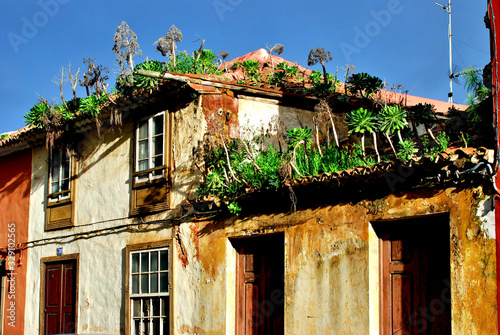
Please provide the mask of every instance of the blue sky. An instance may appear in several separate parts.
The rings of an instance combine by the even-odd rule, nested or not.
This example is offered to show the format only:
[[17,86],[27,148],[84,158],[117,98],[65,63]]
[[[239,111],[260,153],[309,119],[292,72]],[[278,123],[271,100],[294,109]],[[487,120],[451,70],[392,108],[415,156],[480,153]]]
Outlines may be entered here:
[[[333,60],[327,64],[327,72],[335,73],[338,66],[340,78],[347,63],[354,65],[357,72],[367,72],[383,79],[390,84],[400,84],[414,95],[446,101],[449,90],[448,69],[448,14],[431,0],[371,0],[329,1],[191,0],[109,1],[45,0],[35,1],[3,0],[0,5],[0,133],[24,127],[24,114],[38,101],[38,94],[49,100],[59,100],[59,88],[52,81],[62,67],[80,68],[80,76],[84,71],[83,58],[95,58],[98,64],[109,67],[111,88],[118,68],[112,49],[114,31],[125,20],[137,35],[144,56],[135,58],[136,63],[148,59],[164,59],[152,44],[174,24],[183,32],[183,40],[178,46],[178,50],[191,52],[200,46],[199,38],[206,39],[205,48],[218,52],[222,50],[229,51],[229,60],[271,44],[280,43],[285,46],[282,57],[307,67],[307,57],[311,48],[322,47],[332,52]],[[489,36],[483,20],[486,9],[486,0],[456,0],[452,2],[453,22],[453,63],[462,68],[470,66],[483,67],[489,60]],[[454,84],[454,103],[465,103],[466,95],[463,85]],[[66,99],[71,99],[71,86],[64,87]],[[80,87],[77,92],[80,97],[86,94]]]

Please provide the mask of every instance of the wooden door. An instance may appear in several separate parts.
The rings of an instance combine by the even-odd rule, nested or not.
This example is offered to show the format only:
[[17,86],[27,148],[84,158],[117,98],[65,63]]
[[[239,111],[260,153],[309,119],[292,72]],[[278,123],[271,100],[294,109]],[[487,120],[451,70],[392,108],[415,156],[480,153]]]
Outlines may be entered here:
[[45,324],[44,334],[48,335],[55,334],[75,333],[75,316],[76,278],[76,259],[64,262],[47,264],[45,270],[44,326]]
[[237,251],[236,328],[236,335],[278,335],[284,333],[284,239],[282,234],[269,236],[240,239],[234,242]]
[[449,231],[446,217],[439,216],[422,219],[415,219],[379,224],[376,229],[380,238],[381,262],[381,333],[385,335],[444,334],[451,334],[451,299],[450,292]]

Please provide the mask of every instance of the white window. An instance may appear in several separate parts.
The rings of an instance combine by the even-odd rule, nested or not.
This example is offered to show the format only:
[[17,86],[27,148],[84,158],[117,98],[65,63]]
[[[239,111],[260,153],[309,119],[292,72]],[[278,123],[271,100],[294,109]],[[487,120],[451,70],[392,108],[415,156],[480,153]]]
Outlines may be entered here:
[[169,266],[169,247],[134,251],[130,251],[130,275],[129,279],[130,287],[131,334],[135,335],[158,334],[169,334],[170,328],[170,323],[169,319],[170,313]]
[[158,178],[163,177],[165,172],[165,113],[161,112],[147,119],[144,119],[139,122],[136,131],[136,172],[140,172],[144,171],[146,173],[137,174],[136,182],[142,182]]
[[62,150],[60,151],[53,151],[52,156],[50,168],[49,193],[49,201],[54,202],[70,198],[71,170],[71,159],[66,150]]

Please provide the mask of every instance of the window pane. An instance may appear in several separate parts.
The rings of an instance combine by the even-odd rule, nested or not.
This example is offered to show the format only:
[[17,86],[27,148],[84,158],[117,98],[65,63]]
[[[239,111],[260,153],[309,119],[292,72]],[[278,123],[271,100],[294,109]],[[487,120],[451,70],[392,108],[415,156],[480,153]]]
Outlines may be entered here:
[[[157,156],[153,158],[153,167],[163,166],[161,165],[163,165],[163,156],[161,155],[159,156]],[[157,171],[158,173],[162,173],[162,171]]]
[[64,156],[63,160],[61,164],[62,174],[62,178],[69,178],[70,166],[68,157],[65,153],[63,156]]
[[[69,188],[69,179],[65,179],[61,181],[61,190],[59,191],[62,191],[69,190],[70,186]],[[63,194],[66,195],[68,194]]]
[[158,274],[156,273],[152,273],[150,276],[150,293],[158,293]]
[[153,318],[153,329],[152,334],[155,335],[160,335],[160,320],[159,318],[155,318],[154,320]]
[[137,254],[132,254],[132,273],[136,273],[139,272],[139,254],[135,253]]
[[148,274],[142,274],[141,277],[141,293],[149,293],[148,286]]
[[[60,165],[54,161],[53,162],[51,172],[51,176],[50,176],[52,185],[53,184],[58,184],[60,178],[59,177],[59,173]],[[57,192],[56,190],[55,192]]]
[[158,271],[158,252],[156,251],[154,251],[150,253],[151,259],[151,265],[150,267],[151,271]]
[[150,300],[148,299],[144,299],[142,300],[143,306],[143,316],[145,317],[149,317],[150,315]]
[[59,185],[57,181],[53,182],[52,181],[51,186],[50,193],[54,193],[59,192]]
[[[143,160],[145,161],[139,161],[138,167],[138,171],[143,171],[148,169],[148,160]],[[140,178],[147,178],[148,175],[146,174],[142,175],[139,175]]]
[[160,273],[160,292],[168,292],[168,274],[167,272],[164,272]]
[[139,139],[144,139],[148,137],[148,120],[145,120],[139,124]]
[[162,298],[162,311],[161,316],[169,316],[169,299],[167,298]]
[[163,120],[164,114],[154,117],[153,122],[153,135],[163,134]]
[[152,299],[153,310],[152,311],[152,316],[160,316],[160,299],[158,298],[154,299]]
[[139,275],[132,275],[132,293],[135,294],[139,293]]
[[141,253],[141,272],[148,272],[149,266],[148,268],[149,262],[149,253],[145,252],[147,253]]
[[163,250],[161,251],[160,252],[160,270],[168,270],[168,250]]
[[168,318],[164,318],[166,319],[163,319],[163,334],[161,335],[168,335],[169,333],[169,331]]
[[153,139],[153,156],[159,155],[163,154],[163,136],[159,135],[161,136],[155,136]]
[[133,317],[140,317],[141,307],[141,300],[139,299],[135,300],[133,300]]
[[135,320],[134,325],[134,329],[133,334],[135,335],[139,335],[143,334],[141,330],[141,321],[139,320]]
[[139,141],[139,159],[144,159],[148,158],[149,153],[148,142],[147,140],[141,140],[143,141]]

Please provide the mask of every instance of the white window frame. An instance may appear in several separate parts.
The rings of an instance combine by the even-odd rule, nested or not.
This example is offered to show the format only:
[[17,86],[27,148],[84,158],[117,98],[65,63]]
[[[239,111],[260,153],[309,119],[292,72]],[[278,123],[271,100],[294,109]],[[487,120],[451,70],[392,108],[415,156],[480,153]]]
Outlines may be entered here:
[[[59,150],[57,151],[52,151],[51,156],[51,161],[49,175],[49,192],[48,196],[49,202],[57,202],[63,200],[70,199],[71,192],[72,172],[72,157],[64,150]],[[68,188],[64,190],[61,188],[63,179],[64,179],[62,175],[63,171],[63,155],[67,155],[68,159]],[[58,187],[56,192],[52,192],[52,185],[54,181],[53,169],[55,164],[55,157],[59,157],[59,162],[57,167],[58,171],[57,181]]]
[[163,138],[162,145],[162,152],[163,164],[159,167],[163,167],[161,175],[154,175],[153,171],[149,171],[146,178],[141,174],[136,175],[136,183],[151,181],[152,180],[162,178],[165,176],[165,148],[166,130],[165,126],[166,122],[166,116],[164,111],[161,112],[140,120],[139,121],[136,127],[136,131],[135,146],[136,150],[135,155],[135,171],[137,172],[144,171],[139,169],[139,155],[140,149],[139,144],[140,140],[139,136],[140,124],[147,120],[148,128],[148,133],[147,137],[148,145],[148,167],[147,171],[153,169],[153,121],[156,116],[163,115],[162,133],[161,134]]
[[[158,320],[159,328],[159,334],[170,333],[171,320],[170,319],[170,290],[171,292],[170,277],[171,268],[170,259],[170,246],[157,248],[133,250],[129,254],[129,262],[130,266],[129,275],[129,285],[130,329],[130,334],[136,335],[152,334],[154,320]],[[151,274],[157,274],[157,293],[150,293],[151,287]],[[161,263],[160,256],[162,251],[167,251],[166,257],[167,261],[167,270],[161,270]],[[147,274],[148,282],[148,292],[141,292],[142,288],[141,277]],[[157,252],[157,270],[152,271],[150,267],[151,263],[151,255]],[[160,292],[161,287],[160,276],[162,273],[166,275],[166,292]],[[147,271],[142,271],[142,255],[147,253],[148,263],[148,267]],[[153,300],[159,299],[159,308],[158,315],[153,315]],[[137,272],[133,272],[133,262],[132,260],[134,255],[138,255],[139,260]],[[137,276],[138,280],[137,282],[139,293],[134,293],[133,288],[133,275]],[[135,300],[139,302],[139,314],[135,313],[134,304]],[[149,309],[146,310],[146,316],[144,303],[149,303]],[[136,321],[138,321],[140,329],[136,329]],[[164,328],[164,320],[168,321]]]

